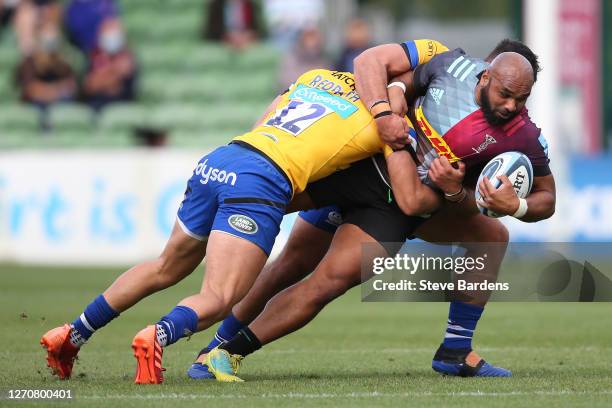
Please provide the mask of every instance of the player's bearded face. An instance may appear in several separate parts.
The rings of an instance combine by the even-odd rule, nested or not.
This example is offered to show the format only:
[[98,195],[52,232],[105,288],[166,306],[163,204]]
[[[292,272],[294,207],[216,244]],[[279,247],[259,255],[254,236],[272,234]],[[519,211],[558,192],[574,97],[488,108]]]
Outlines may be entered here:
[[480,95],[481,107],[483,111],[486,121],[490,124],[495,126],[500,125],[506,123],[514,117],[520,111],[509,112],[501,107],[497,108],[492,104],[490,94],[491,96],[491,81],[485,86],[480,88]]

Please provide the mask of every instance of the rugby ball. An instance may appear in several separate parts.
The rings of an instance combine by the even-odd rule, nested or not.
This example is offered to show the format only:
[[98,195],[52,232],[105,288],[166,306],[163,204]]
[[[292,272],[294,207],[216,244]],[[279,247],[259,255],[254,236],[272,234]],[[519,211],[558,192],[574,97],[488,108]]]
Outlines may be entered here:
[[532,165],[528,157],[522,153],[515,151],[509,151],[501,154],[493,158],[483,169],[478,179],[475,190],[475,196],[478,208],[482,214],[490,217],[497,218],[505,214],[498,214],[483,207],[478,204],[481,197],[478,187],[483,177],[487,176],[493,186],[497,188],[501,185],[501,181],[496,177],[502,175],[506,175],[512,184],[519,198],[523,198],[527,197],[531,190],[533,182],[533,170]]

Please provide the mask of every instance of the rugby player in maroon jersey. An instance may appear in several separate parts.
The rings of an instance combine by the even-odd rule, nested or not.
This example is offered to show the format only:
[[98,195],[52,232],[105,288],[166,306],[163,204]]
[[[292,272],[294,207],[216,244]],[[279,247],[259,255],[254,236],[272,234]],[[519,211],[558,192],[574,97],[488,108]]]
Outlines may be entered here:
[[[526,200],[527,210],[519,212],[519,200],[507,178],[497,190],[486,179],[479,187],[485,201],[481,205],[501,214],[512,215],[530,223],[550,217],[554,212],[555,197],[554,180],[548,165],[546,141],[530,119],[524,106],[539,69],[535,55],[521,43],[505,40],[493,51],[486,62],[469,56],[459,49],[443,53],[417,68],[412,75],[401,75],[412,57],[410,43],[384,45],[368,50],[357,59],[355,71],[358,91],[367,106],[391,97],[389,109],[396,112],[376,119],[382,138],[398,150],[387,159],[388,170],[383,159],[365,160],[309,186],[307,193],[316,206],[335,204],[339,206],[344,219],[330,243],[331,235],[306,216],[298,220],[287,244],[280,256],[259,278],[252,290],[225,321],[235,328],[236,335],[200,361],[211,366],[212,370],[235,366],[237,360],[264,345],[304,326],[329,302],[360,282],[361,247],[363,243],[397,242],[414,235],[432,242],[458,242],[465,246],[469,255],[477,257],[484,248],[470,243],[483,242],[500,244],[484,247],[489,251],[488,272],[494,280],[508,240],[508,232],[498,220],[485,217],[477,211],[472,194],[474,179],[489,159],[504,151],[517,150],[526,154],[533,163],[535,179],[532,193]],[[434,369],[445,374],[467,376],[511,376],[510,371],[488,364],[472,351],[471,339],[488,297],[488,292],[474,298],[454,300],[451,304],[445,337],[431,363]],[[416,164],[423,183],[457,193],[447,195],[444,204],[429,218],[413,216],[431,210],[431,203],[421,205],[413,199],[415,185],[408,182]],[[405,127],[400,123],[400,115],[407,111],[418,131],[418,145],[410,152],[402,149],[406,143]],[[396,77],[391,82],[402,81],[409,93],[419,96],[410,109],[403,103],[403,95],[394,94],[400,87],[387,88],[388,78]],[[281,292],[270,301],[263,313],[259,314],[270,298],[281,289],[296,283],[322,259],[311,276]],[[382,245],[379,253],[386,254]]]

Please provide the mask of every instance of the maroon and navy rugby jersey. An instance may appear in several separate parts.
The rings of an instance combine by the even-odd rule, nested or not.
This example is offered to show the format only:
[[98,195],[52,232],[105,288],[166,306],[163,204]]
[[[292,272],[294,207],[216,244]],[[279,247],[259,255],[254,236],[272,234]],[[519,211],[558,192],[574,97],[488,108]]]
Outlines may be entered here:
[[502,152],[517,151],[524,153],[531,160],[536,177],[550,174],[547,143],[540,130],[531,120],[526,108],[505,124],[497,126],[489,124],[475,99],[475,88],[483,71],[489,66],[484,60],[468,56],[461,48],[435,55],[428,63],[419,65],[414,72],[414,87],[419,96],[409,113],[418,135],[417,154],[419,174],[424,182],[431,184],[426,175],[431,163],[436,157],[444,155],[452,162],[460,160],[466,164],[466,169],[471,173],[480,171],[488,161]]

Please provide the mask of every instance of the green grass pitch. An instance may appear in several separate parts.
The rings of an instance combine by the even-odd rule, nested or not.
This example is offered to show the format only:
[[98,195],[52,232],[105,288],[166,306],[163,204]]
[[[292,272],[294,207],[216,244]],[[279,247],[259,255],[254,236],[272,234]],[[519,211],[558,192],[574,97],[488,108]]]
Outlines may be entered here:
[[[46,368],[44,353],[37,342],[44,331],[77,317],[88,302],[109,284],[120,270],[74,268],[0,266],[0,390],[5,398],[9,389],[46,389],[71,388],[76,400],[63,405],[88,407],[215,406],[420,406],[576,406],[591,407],[612,405],[612,304],[493,303],[487,309],[479,325],[474,343],[475,348],[487,361],[514,370],[512,379],[443,378],[430,369],[431,358],[442,337],[446,321],[447,303],[360,303],[359,290],[353,290],[331,305],[311,324],[301,331],[266,347],[244,361],[241,373],[246,382],[238,384],[193,381],[186,377],[186,369],[199,349],[207,343],[213,331],[201,333],[166,350],[164,357],[165,383],[160,386],[137,386],[132,383],[135,365],[130,346],[133,335],[145,325],[154,322],[169,310],[183,297],[199,289],[203,271],[202,267],[179,285],[145,300],[95,335],[81,352],[71,380],[63,382],[51,377]],[[4,401],[0,406],[29,406],[49,403]]]

